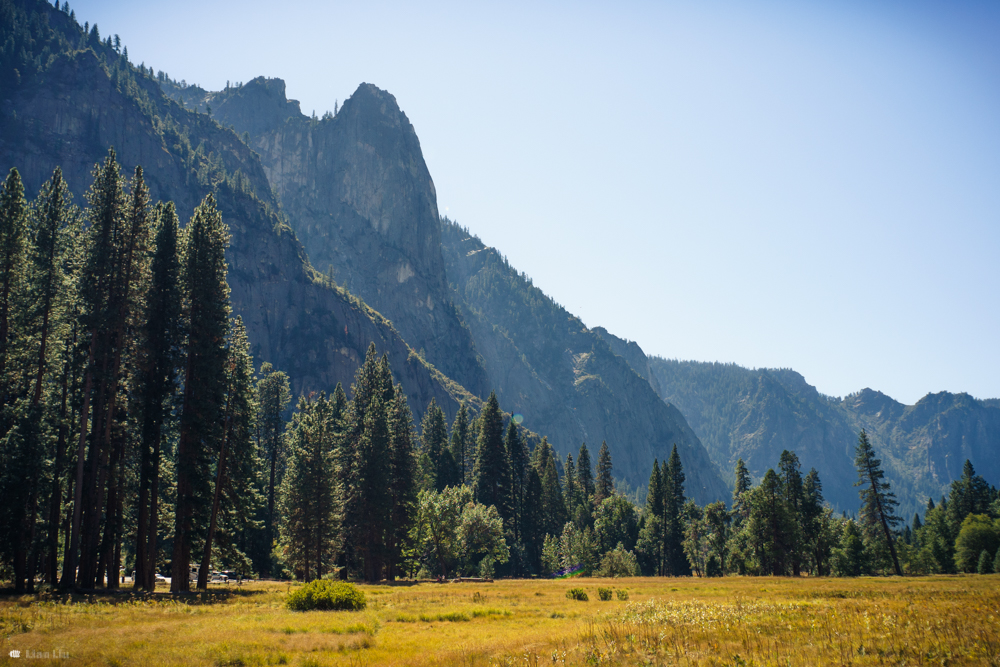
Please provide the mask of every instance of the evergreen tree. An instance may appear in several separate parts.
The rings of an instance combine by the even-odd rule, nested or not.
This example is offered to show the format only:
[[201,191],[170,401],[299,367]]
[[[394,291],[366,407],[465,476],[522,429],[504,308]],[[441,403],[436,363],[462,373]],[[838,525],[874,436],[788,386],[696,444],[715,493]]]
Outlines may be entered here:
[[[238,316],[231,326],[225,369],[224,432],[218,451],[212,453],[215,458],[215,478],[212,504],[207,533],[199,574],[198,588],[207,588],[212,561],[213,547],[221,506],[224,516],[230,507],[244,509],[243,516],[248,517],[246,506],[253,489],[250,479],[246,478],[247,469],[254,463],[252,435],[256,412],[253,379],[253,360],[250,351],[250,345],[242,318]],[[327,448],[332,451],[332,442]]]
[[88,194],[88,229],[86,259],[81,276],[82,324],[89,347],[82,392],[73,518],[68,562],[65,570],[71,576],[75,571],[77,587],[92,588],[108,574],[108,587],[117,588],[122,530],[122,494],[119,485],[123,475],[125,435],[123,418],[128,412],[127,400],[134,380],[129,373],[134,366],[129,358],[134,350],[134,338],[130,330],[138,313],[147,276],[147,246],[150,223],[149,199],[141,168],[137,168],[128,194],[114,151],[110,150],[103,164],[95,167],[93,184]]
[[[78,364],[73,363],[71,332],[76,324],[70,312],[74,304],[74,263],[73,242],[79,231],[79,215],[75,207],[70,206],[71,195],[57,166],[51,179],[43,185],[33,205],[30,220],[27,282],[23,300],[27,318],[21,338],[23,346],[33,353],[35,380],[27,417],[40,426],[39,435],[46,430],[51,446],[46,455],[51,462],[51,480],[46,544],[47,560],[46,578],[53,587],[58,583],[59,532],[62,503],[62,481],[65,474],[67,454],[69,381]],[[48,382],[47,400],[42,400],[47,378]]]
[[[511,499],[513,520],[512,525],[512,536],[515,549],[523,547],[523,517],[525,509],[525,499],[527,476],[529,465],[529,456],[524,443],[518,432],[517,426],[512,419],[508,424],[504,446],[509,458],[509,464],[511,480]],[[516,563],[520,569],[521,563]]]
[[803,551],[811,558],[813,575],[824,576],[828,572],[827,562],[831,545],[824,539],[824,501],[822,493],[822,485],[817,471],[814,467],[808,473],[802,487],[802,499],[800,511],[800,525],[803,544]]
[[495,393],[493,391],[484,405],[480,419],[481,423],[477,445],[475,466],[473,476],[473,491],[476,502],[484,505],[496,507],[506,526],[510,525],[512,514],[510,495],[510,477],[509,458],[504,443],[502,417]]
[[742,458],[739,458],[735,467],[735,475],[736,481],[734,487],[732,501],[732,506],[734,527],[738,527],[748,518],[749,512],[745,494],[750,490],[752,486],[750,474]]
[[961,478],[952,482],[948,504],[948,519],[953,527],[959,527],[969,514],[987,514],[993,498],[989,485],[982,476],[976,474],[972,463],[967,459],[963,466],[963,473]]
[[229,293],[225,252],[230,236],[212,196],[208,195],[195,212],[185,231],[182,282],[185,294],[185,319],[187,327],[184,391],[176,460],[177,480],[171,591],[176,592],[189,591],[189,569],[192,545],[205,528],[210,483],[209,468],[211,455],[220,447],[223,436],[227,350],[225,344],[228,327]]
[[177,370],[183,333],[181,319],[181,292],[179,282],[178,223],[173,203],[157,208],[158,223],[151,269],[151,279],[146,301],[147,317],[142,331],[138,359],[139,372],[136,407],[138,411],[140,463],[139,495],[137,509],[135,587],[150,591],[154,590],[156,573],[161,453],[163,434],[169,415],[169,404],[177,385]]
[[663,481],[658,461],[655,458],[648,485],[643,525],[639,535],[636,549],[639,553],[641,563],[646,573],[662,576],[666,573],[664,554],[664,502]]
[[555,453],[544,436],[541,442],[532,453],[532,465],[538,474],[541,490],[540,515],[541,520],[540,533],[544,535],[559,536],[568,519],[562,491],[559,480],[556,464]]
[[[588,448],[587,448],[585,441],[580,448],[577,461],[577,477],[580,489],[585,500],[592,503],[595,492],[595,485],[593,468]],[[626,550],[632,550],[627,547]]]
[[[266,490],[267,504],[267,512],[265,520],[265,532],[266,558],[269,559],[277,533],[275,510],[276,492],[280,483],[280,475],[284,457],[284,420],[283,415],[291,399],[289,380],[284,372],[274,369],[270,363],[266,362],[261,365],[256,391],[258,402],[257,436],[258,446],[268,466],[268,473]],[[266,567],[265,573],[270,574],[270,566]]]
[[861,430],[856,450],[855,464],[859,475],[859,481],[855,484],[862,487],[860,493],[862,504],[860,518],[868,534],[874,537],[877,533],[883,536],[892,558],[892,563],[897,576],[903,575],[895,547],[892,530],[900,521],[893,511],[898,504],[888,482],[883,481],[884,474],[881,468],[881,461],[877,458],[864,429]]
[[[8,406],[12,387],[8,377],[9,354],[12,338],[10,327],[14,304],[14,299],[23,271],[28,215],[28,207],[24,195],[23,185],[18,171],[12,167],[0,190],[0,381],[3,385],[0,389],[0,405]],[[9,428],[10,424],[8,420],[3,426],[4,433]]]
[[427,488],[431,488],[440,491],[449,486],[454,486],[456,481],[454,461],[449,452],[446,454],[448,439],[447,427],[444,412],[433,397],[421,422],[421,473]]
[[803,532],[805,520],[803,512],[803,498],[804,494],[799,459],[795,453],[784,449],[780,456],[779,462],[780,478],[787,506],[793,520],[790,525],[790,533],[785,537],[791,569],[794,576],[799,576],[803,559],[802,544],[804,539]]
[[595,506],[600,504],[604,499],[610,497],[614,492],[614,485],[612,475],[612,463],[610,453],[606,441],[602,441],[602,445],[599,451],[597,467],[597,476],[595,484],[594,501]]
[[527,468],[521,523],[521,533],[525,551],[525,557],[529,571],[534,572],[539,572],[541,567],[541,559],[545,536],[546,518],[543,511],[543,490],[541,478],[536,467],[532,465]]
[[300,398],[297,412],[289,426],[288,444],[291,453],[287,472],[282,481],[280,499],[282,508],[281,540],[285,556],[305,581],[321,577],[333,561],[339,545],[339,507],[340,487],[336,467],[336,433],[338,426],[335,411],[335,403],[321,394],[316,400]]
[[459,410],[453,423],[450,441],[450,450],[457,469],[457,484],[471,484],[474,461],[474,450],[470,436],[470,425],[466,405],[464,401],[460,406]]
[[754,560],[759,573],[777,576],[785,575],[788,562],[788,550],[787,537],[791,531],[794,519],[788,507],[783,491],[781,480],[773,469],[769,469],[758,487],[753,490],[749,499],[750,511],[747,528],[753,550]]
[[662,474],[663,508],[663,517],[664,561],[666,568],[666,573],[672,576],[684,576],[690,574],[690,566],[683,549],[684,533],[684,524],[683,509],[685,504],[684,485],[685,477],[676,444],[674,445],[670,456]]
[[365,415],[364,427],[357,445],[349,493],[353,508],[352,527],[357,538],[356,547],[362,562],[365,581],[379,581],[382,577],[388,555],[388,540],[391,536],[392,523],[391,470],[385,463],[391,460],[391,448],[387,408],[380,393],[375,393],[372,398]]
[[402,565],[405,554],[411,548],[410,531],[417,517],[417,495],[418,491],[417,474],[417,464],[413,443],[414,438],[412,416],[406,400],[405,393],[400,385],[396,385],[394,398],[389,408],[391,483],[391,533],[389,539],[389,556],[387,578],[393,580],[397,574],[402,572]]

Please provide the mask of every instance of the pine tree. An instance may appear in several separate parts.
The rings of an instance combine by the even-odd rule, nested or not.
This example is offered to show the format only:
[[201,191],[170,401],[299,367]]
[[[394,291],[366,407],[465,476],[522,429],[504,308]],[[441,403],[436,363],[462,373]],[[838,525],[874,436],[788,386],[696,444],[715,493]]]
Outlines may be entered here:
[[228,355],[225,344],[228,327],[229,301],[225,252],[230,236],[212,196],[208,195],[195,212],[185,231],[185,244],[182,271],[182,282],[185,295],[185,319],[187,327],[184,391],[176,458],[177,482],[171,589],[175,593],[189,590],[189,569],[192,545],[204,528],[208,502],[210,455],[220,447],[224,434],[225,368]]
[[[18,171],[12,167],[0,190],[0,383],[0,405],[8,405],[11,388],[8,376],[9,352],[12,341],[10,328],[14,297],[23,273],[24,251],[25,251],[28,207],[24,197],[23,185]],[[4,433],[10,426],[9,421],[3,425]]]
[[736,480],[733,491],[732,506],[734,529],[736,529],[748,518],[749,512],[749,508],[745,494],[750,490],[752,486],[749,472],[742,458],[739,458],[736,464],[735,471],[735,476]]
[[753,490],[749,499],[750,511],[747,523],[747,531],[750,535],[755,561],[760,574],[779,576],[785,575],[788,558],[787,536],[792,526],[793,519],[784,496],[781,480],[773,469],[769,469],[758,487]]
[[780,479],[788,509],[793,519],[790,526],[790,531],[786,538],[789,559],[793,576],[799,576],[803,557],[802,551],[803,531],[805,519],[802,508],[804,495],[799,460],[795,453],[787,450],[782,450],[779,461]]
[[455,481],[453,477],[454,469],[453,465],[454,461],[449,455],[446,461],[446,446],[448,442],[447,427],[443,410],[438,405],[433,397],[421,422],[421,435],[422,449],[421,454],[422,472],[427,488],[432,488],[437,491],[441,491],[447,486],[453,486]]
[[[525,444],[518,431],[517,426],[513,419],[508,423],[504,445],[509,459],[509,465],[511,480],[511,499],[513,520],[511,530],[513,546],[517,552],[524,547],[523,532],[526,487],[529,464],[529,455]],[[523,567],[523,563],[517,562],[515,568],[519,569]]]
[[450,442],[450,450],[458,471],[457,484],[471,484],[474,464],[474,449],[470,440],[470,425],[466,406],[464,401],[460,406],[452,427]]
[[398,573],[402,573],[402,566],[405,553],[412,548],[410,534],[417,515],[417,495],[418,491],[417,474],[417,464],[413,443],[415,437],[413,431],[412,415],[407,403],[405,393],[400,385],[396,385],[394,398],[389,408],[390,453],[391,473],[391,533],[389,539],[389,558],[387,572],[387,578],[392,581]]
[[568,519],[562,492],[558,477],[555,455],[546,438],[544,437],[532,453],[532,465],[538,475],[541,489],[540,504],[540,522],[539,531],[543,536],[546,534],[556,536],[560,535],[563,527]]
[[[51,450],[47,455],[52,462],[49,500],[48,531],[45,548],[47,552],[47,580],[52,587],[58,583],[59,532],[62,503],[62,482],[66,467],[67,409],[70,373],[77,367],[65,353],[72,345],[70,334],[74,324],[69,312],[74,298],[72,267],[72,243],[79,229],[79,215],[75,207],[70,206],[71,195],[62,177],[61,170],[57,167],[51,179],[43,185],[33,205],[29,233],[30,239],[28,281],[25,303],[29,315],[26,335],[21,335],[24,341],[38,340],[39,344],[34,351],[35,369],[35,383],[31,401],[31,413],[45,412],[46,425],[55,431],[55,437],[50,436]],[[42,401],[46,374],[51,375],[50,384],[49,410]],[[28,418],[40,423],[42,419],[29,414]]]
[[[265,362],[261,366],[256,391],[258,402],[257,436],[258,446],[267,464],[268,472],[266,492],[267,502],[267,512],[265,522],[265,540],[268,559],[278,531],[277,519],[275,515],[276,493],[279,486],[284,458],[284,422],[283,415],[291,399],[289,380],[284,372],[274,369],[270,363]],[[265,572],[270,574],[270,565]]]
[[595,492],[595,486],[593,468],[588,448],[587,448],[585,441],[580,448],[577,461],[577,476],[580,488],[584,497],[588,502],[592,503]]
[[335,447],[337,424],[335,403],[321,394],[316,400],[300,398],[297,411],[289,428],[288,442],[291,453],[287,473],[282,480],[280,502],[282,507],[281,542],[287,559],[306,581],[323,576],[325,567],[332,563],[339,545],[339,506],[340,488],[336,468],[336,451]]
[[893,511],[898,504],[888,482],[883,481],[884,477],[880,459],[875,457],[875,452],[864,429],[861,430],[856,450],[855,464],[859,475],[859,481],[854,485],[862,487],[860,493],[862,504],[860,517],[863,525],[872,536],[881,533],[890,552],[894,569],[898,577],[903,575],[895,547],[892,530],[900,521]]
[[[246,505],[245,497],[252,493],[252,484],[244,476],[253,460],[252,434],[256,413],[256,400],[253,382],[253,362],[246,330],[239,315],[233,322],[230,332],[225,371],[224,431],[218,452],[212,452],[215,456],[215,477],[212,506],[199,575],[198,588],[207,588],[212,560],[213,542],[219,522],[220,506],[225,516],[229,507]],[[327,447],[332,453],[332,441]]]
[[141,336],[142,340],[138,355],[139,377],[136,406],[138,411],[140,460],[136,539],[136,588],[152,591],[155,587],[157,552],[161,450],[164,429],[169,417],[169,402],[176,389],[178,375],[177,370],[183,333],[181,319],[181,292],[179,282],[178,223],[173,203],[157,208],[158,225],[151,269],[151,282],[146,301],[147,318]]
[[637,547],[645,572],[652,575],[663,576],[666,572],[664,553],[664,503],[663,480],[658,460],[654,459],[653,467],[649,478],[644,515],[644,522],[639,535]]
[[477,445],[475,466],[473,476],[473,491],[476,502],[496,507],[506,526],[510,524],[512,516],[510,497],[510,473],[508,456],[504,445],[502,417],[495,393],[491,393],[482,410],[480,430]]
[[88,194],[87,254],[81,277],[82,324],[89,347],[82,392],[73,518],[68,561],[63,581],[68,586],[74,571],[79,588],[92,588],[109,574],[108,586],[117,588],[123,515],[121,482],[123,474],[125,436],[123,416],[128,414],[128,401],[135,378],[131,377],[135,337],[130,334],[139,310],[147,278],[147,247],[151,216],[148,193],[140,167],[136,167],[129,195],[113,149],[102,164],[95,167],[93,184]]
[[683,509],[685,504],[684,483],[685,477],[676,444],[674,445],[670,456],[662,474],[664,503],[663,515],[664,533],[664,558],[668,574],[675,576],[683,576],[690,573],[690,566],[683,551],[684,529]]
[[597,467],[597,476],[595,485],[594,500],[595,506],[599,505],[604,499],[612,496],[614,492],[614,485],[612,475],[612,462],[609,450],[607,446],[606,441],[602,441],[602,445],[599,451]]
[[959,527],[969,514],[986,514],[993,499],[989,485],[983,477],[977,474],[971,462],[967,459],[963,466],[963,473],[961,478],[952,482],[949,495],[948,510],[948,519],[952,526]]
[[804,551],[811,557],[813,566],[812,571],[815,576],[824,576],[828,572],[827,562],[830,545],[823,540],[824,499],[822,493],[822,485],[817,470],[814,468],[809,471],[803,484],[802,500],[800,517]]
[[364,427],[355,452],[355,460],[349,492],[353,507],[355,525],[353,526],[357,539],[356,547],[363,562],[364,577],[366,581],[377,581],[382,578],[387,554],[387,540],[391,533],[391,519],[392,499],[389,491],[391,482],[390,469],[384,464],[390,460],[390,439],[387,409],[380,393],[375,393],[372,398],[365,415]]

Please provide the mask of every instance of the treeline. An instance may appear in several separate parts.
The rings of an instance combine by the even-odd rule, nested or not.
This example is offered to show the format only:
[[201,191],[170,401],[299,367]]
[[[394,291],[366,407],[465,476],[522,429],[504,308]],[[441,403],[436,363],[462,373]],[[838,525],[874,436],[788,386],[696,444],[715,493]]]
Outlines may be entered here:
[[256,371],[244,325],[230,313],[225,253],[230,237],[212,196],[206,197],[182,231],[173,204],[152,203],[140,167],[126,179],[112,151],[96,169],[84,210],[76,207],[58,169],[30,203],[15,169],[0,188],[0,576],[12,580],[16,591],[32,591],[39,580],[54,588],[119,588],[122,572],[135,572],[134,587],[152,591],[158,573],[169,572],[172,591],[188,591],[194,570],[201,589],[214,569],[234,570],[246,576],[346,577],[370,580],[476,574],[484,576],[571,575],[844,575],[999,570],[1000,499],[969,463],[948,496],[901,529],[894,498],[864,431],[855,450],[862,507],[857,519],[837,515],[825,504],[817,470],[802,475],[796,454],[786,451],[755,487],[740,460],[731,507],[720,501],[701,508],[685,497],[683,467],[676,446],[662,466],[654,460],[644,508],[615,491],[609,449],[603,442],[595,464],[586,443],[562,462],[545,438],[531,448],[516,418],[504,415],[493,393],[477,411],[463,404],[449,428],[444,411],[432,400],[417,430],[402,388],[394,382],[388,359],[371,346],[349,390],[300,397],[289,421],[290,390],[287,376],[265,363]]
[[187,590],[189,567],[200,563],[202,587],[211,562],[218,559],[266,572],[269,550],[260,458],[268,440],[269,408],[281,413],[267,393],[287,381],[265,365],[256,383],[245,329],[239,318],[231,319],[225,253],[230,234],[209,194],[181,232],[173,204],[151,203],[141,167],[125,179],[113,151],[95,168],[85,210],[75,207],[58,168],[33,202],[27,202],[18,172],[12,169],[0,189],[0,494],[0,557],[15,589],[31,591],[38,576],[51,586],[91,589],[101,585],[117,589],[123,569],[135,570],[136,587],[153,589],[156,574],[169,563],[173,590]]

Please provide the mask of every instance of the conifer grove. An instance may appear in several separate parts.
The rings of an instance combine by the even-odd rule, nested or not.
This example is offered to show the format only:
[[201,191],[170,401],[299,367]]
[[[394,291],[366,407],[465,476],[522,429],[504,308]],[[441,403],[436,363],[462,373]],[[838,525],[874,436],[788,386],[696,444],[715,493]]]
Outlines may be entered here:
[[254,358],[244,322],[231,314],[226,257],[230,231],[210,194],[182,224],[172,203],[151,201],[141,167],[125,175],[112,150],[95,170],[82,207],[75,204],[58,168],[30,202],[15,168],[0,185],[0,576],[27,593],[41,586],[85,590],[127,586],[149,591],[164,574],[175,593],[208,586],[214,571],[241,577],[386,579],[443,577],[605,576],[837,575],[990,572],[1000,569],[1000,499],[968,461],[950,492],[909,521],[895,514],[896,501],[868,435],[862,430],[854,447],[860,506],[856,516],[838,515],[824,501],[819,471],[803,471],[796,453],[787,451],[756,481],[742,460],[735,466],[732,498],[700,507],[686,497],[684,465],[676,445],[665,461],[651,460],[648,486],[627,495],[618,490],[609,446],[602,441],[595,456],[585,442],[562,458],[548,440],[523,428],[504,411],[496,394],[454,405],[411,406],[387,359],[372,343],[350,386],[293,397],[286,373]]

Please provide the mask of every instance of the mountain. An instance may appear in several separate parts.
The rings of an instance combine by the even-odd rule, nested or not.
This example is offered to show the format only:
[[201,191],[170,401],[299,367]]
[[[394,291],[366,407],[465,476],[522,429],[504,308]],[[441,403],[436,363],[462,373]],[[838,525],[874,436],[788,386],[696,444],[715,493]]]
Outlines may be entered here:
[[815,466],[820,473],[825,496],[836,508],[854,512],[858,505],[857,474],[852,461],[859,431],[865,427],[883,463],[888,479],[900,502],[900,515],[908,517],[925,508],[927,497],[937,498],[946,493],[952,481],[961,476],[964,460],[971,459],[978,473],[994,484],[1000,479],[1000,407],[995,400],[981,401],[964,394],[930,394],[909,407],[869,388],[842,399],[825,396],[809,385],[801,375],[789,369],[747,369],[736,365],[669,360],[653,357],[649,362],[666,399],[680,408],[717,465],[730,472],[740,457],[758,480],[770,468],[776,466],[782,449],[796,451],[805,470]]
[[80,206],[91,180],[90,171],[114,147],[126,173],[141,165],[154,200],[174,200],[183,222],[207,193],[212,192],[233,236],[227,255],[233,310],[245,320],[257,363],[267,360],[293,378],[293,391],[330,390],[340,381],[348,388],[370,342],[389,355],[393,369],[417,411],[435,397],[453,415],[459,400],[474,400],[468,392],[422,360],[384,317],[313,269],[300,242],[282,218],[260,157],[233,133],[206,116],[182,108],[163,93],[151,70],[134,67],[99,37],[96,27],[86,34],[71,16],[39,0],[5,0],[0,38],[0,166],[4,173],[17,166],[30,198],[59,165]]
[[445,281],[435,189],[413,127],[390,94],[370,84],[361,84],[336,115],[315,119],[301,114],[298,102],[286,98],[284,81],[259,77],[247,83],[214,93],[196,87],[164,86],[169,93],[189,106],[211,109],[213,118],[241,135],[259,155],[263,169],[315,268],[335,279],[392,321],[399,332],[441,371],[481,397],[490,389],[469,331],[464,327],[453,305]]
[[165,92],[188,107],[204,110],[240,135],[261,155],[261,162],[289,220],[318,269],[327,272],[390,319],[409,344],[450,377],[481,398],[494,388],[505,410],[523,414],[526,428],[547,436],[561,456],[578,451],[580,442],[589,442],[594,452],[606,440],[612,452],[616,475],[635,488],[646,484],[653,459],[665,460],[676,442],[687,472],[689,494],[704,503],[725,496],[726,488],[702,446],[677,409],[664,405],[641,377],[598,336],[534,287],[490,249],[449,221],[439,221],[434,186],[426,167],[414,129],[389,93],[363,83],[338,111],[318,119],[303,116],[296,101],[287,99],[283,80],[261,78],[218,92],[164,81]]
[[[512,268],[496,249],[487,246],[456,223],[443,218],[441,235],[448,280],[454,290],[455,300],[474,337],[491,382],[506,409],[524,414],[524,424],[537,432],[548,435],[562,456],[577,450],[580,442],[587,442],[593,454],[602,441],[608,442],[617,475],[636,488],[646,485],[654,458],[665,461],[676,443],[687,476],[686,493],[702,504],[727,497],[728,490],[701,443],[676,407],[661,401],[646,378],[635,372],[623,356],[618,355],[597,330],[592,330],[533,285],[528,277]],[[633,354],[632,347],[615,344],[628,354]]]

